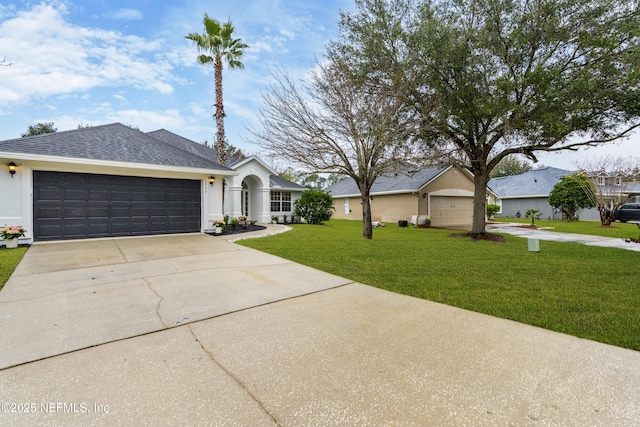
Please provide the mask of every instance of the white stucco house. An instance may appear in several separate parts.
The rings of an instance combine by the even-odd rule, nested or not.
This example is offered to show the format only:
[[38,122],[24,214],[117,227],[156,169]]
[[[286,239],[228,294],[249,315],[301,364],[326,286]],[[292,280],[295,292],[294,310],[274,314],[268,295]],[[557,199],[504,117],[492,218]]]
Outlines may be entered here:
[[0,141],[0,225],[21,225],[28,231],[21,243],[40,241],[195,232],[210,230],[212,220],[245,215],[251,220],[264,223],[269,222],[272,215],[291,215],[293,201],[299,197],[304,187],[277,177],[274,171],[258,158],[235,159],[227,166],[218,164],[214,150],[165,130],[146,133],[116,123],[101,126]]

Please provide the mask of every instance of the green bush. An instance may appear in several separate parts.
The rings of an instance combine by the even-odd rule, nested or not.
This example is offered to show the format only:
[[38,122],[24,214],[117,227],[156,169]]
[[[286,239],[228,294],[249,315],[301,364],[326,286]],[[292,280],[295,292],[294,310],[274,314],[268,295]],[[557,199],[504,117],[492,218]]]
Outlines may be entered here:
[[487,204],[486,207],[486,211],[487,215],[489,218],[491,217],[500,211],[500,206],[496,204]]
[[308,224],[321,224],[331,218],[333,206],[333,199],[329,193],[319,189],[310,189],[303,192],[300,198],[294,202],[294,215],[302,217]]

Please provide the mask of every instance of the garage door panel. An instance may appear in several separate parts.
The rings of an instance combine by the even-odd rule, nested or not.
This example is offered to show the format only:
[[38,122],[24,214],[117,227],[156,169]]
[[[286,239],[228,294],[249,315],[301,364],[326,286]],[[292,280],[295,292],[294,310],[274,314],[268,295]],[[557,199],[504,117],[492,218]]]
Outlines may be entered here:
[[40,187],[35,195],[39,200],[45,201],[49,200],[56,201],[61,199],[61,189],[58,187]]
[[87,216],[87,212],[86,205],[70,204],[68,203],[63,206],[62,213],[62,218],[69,219],[85,219]]
[[104,220],[99,220],[91,219],[87,221],[87,231],[89,237],[102,237],[109,234],[109,223]]
[[68,238],[81,238],[86,236],[88,231],[86,222],[84,221],[81,222],[70,219],[63,220],[62,233]]
[[107,188],[98,188],[100,189],[89,188],[88,191],[88,200],[92,202],[108,202],[109,200],[109,192]]
[[111,195],[110,200],[113,202],[118,202],[120,201],[125,202],[129,202],[130,200],[130,192],[125,189],[119,189],[115,190],[111,190]]
[[56,219],[58,220],[62,218],[62,207],[59,206],[55,207],[40,207],[34,210],[34,216],[43,220],[50,219]]
[[201,182],[197,180],[186,180],[70,173],[34,171],[34,239],[39,240],[48,240],[136,235],[176,233],[201,231]]
[[131,194],[131,200],[134,202],[145,202],[149,201],[149,195],[148,191],[133,191]]
[[468,197],[431,196],[431,217],[432,225],[440,227],[469,225],[472,223],[473,213],[473,197]]

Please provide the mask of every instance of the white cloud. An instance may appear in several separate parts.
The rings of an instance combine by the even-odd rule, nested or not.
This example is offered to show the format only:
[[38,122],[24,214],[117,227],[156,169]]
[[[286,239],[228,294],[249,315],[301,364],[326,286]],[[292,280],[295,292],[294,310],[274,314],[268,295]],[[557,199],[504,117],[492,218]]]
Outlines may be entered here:
[[168,61],[161,58],[145,57],[162,51],[162,40],[149,41],[136,36],[125,36],[117,32],[76,26],[64,20],[67,10],[64,4],[56,5],[42,3],[28,10],[18,12],[15,16],[0,23],[0,44],[7,52],[3,52],[15,65],[2,68],[0,83],[0,105],[19,102],[27,102],[32,99],[67,93],[85,91],[95,87],[132,85],[137,88],[168,94],[174,90],[171,84],[175,79],[170,71],[174,68]]
[[139,20],[143,19],[143,14],[141,11],[134,9],[120,9],[108,14],[112,19],[121,20]]
[[146,110],[126,110],[114,111],[106,115],[107,122],[120,122],[125,124],[139,127],[142,131],[147,132],[156,130],[162,128],[180,128],[185,125],[185,120],[180,111],[176,109],[167,109],[165,110],[152,111]]

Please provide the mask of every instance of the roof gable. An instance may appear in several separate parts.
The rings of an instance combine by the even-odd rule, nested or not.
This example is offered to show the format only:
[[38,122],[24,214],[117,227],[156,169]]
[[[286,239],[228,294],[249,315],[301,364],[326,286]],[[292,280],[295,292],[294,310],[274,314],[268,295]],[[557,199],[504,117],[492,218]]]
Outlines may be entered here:
[[106,125],[77,129],[3,141],[0,141],[0,152],[12,153],[17,155],[26,154],[56,157],[86,159],[119,162],[220,170],[224,168],[215,162],[189,152],[119,123]]
[[[393,193],[410,192],[416,192],[439,176],[448,169],[454,166],[434,166],[415,170],[406,170],[405,172],[391,173],[387,173],[377,178],[374,183],[371,189],[370,195]],[[346,178],[326,188],[334,197],[360,195],[360,191],[354,179],[352,178]]]

